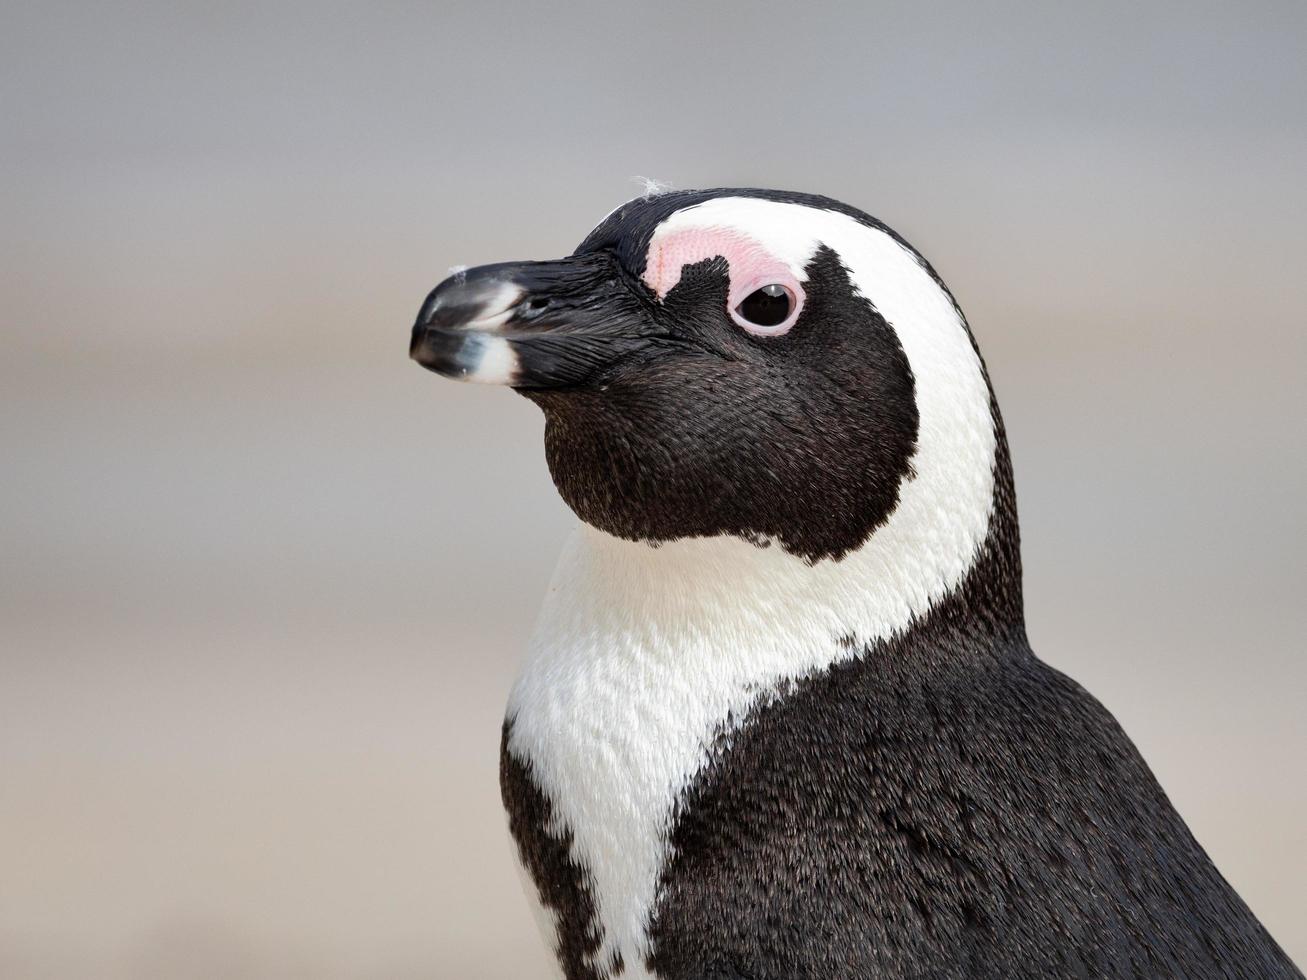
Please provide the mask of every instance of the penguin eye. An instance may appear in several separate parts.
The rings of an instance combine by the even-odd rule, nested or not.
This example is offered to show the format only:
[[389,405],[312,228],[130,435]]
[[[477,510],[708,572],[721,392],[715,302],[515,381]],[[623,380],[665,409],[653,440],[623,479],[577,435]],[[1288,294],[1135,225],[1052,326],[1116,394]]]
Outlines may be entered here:
[[747,292],[731,311],[732,318],[749,333],[761,336],[777,336],[788,331],[796,316],[801,300],[794,287],[778,282],[769,282]]
[[756,290],[747,296],[737,308],[737,312],[746,320],[758,326],[772,327],[784,322],[793,307],[793,296],[785,286],[773,283]]

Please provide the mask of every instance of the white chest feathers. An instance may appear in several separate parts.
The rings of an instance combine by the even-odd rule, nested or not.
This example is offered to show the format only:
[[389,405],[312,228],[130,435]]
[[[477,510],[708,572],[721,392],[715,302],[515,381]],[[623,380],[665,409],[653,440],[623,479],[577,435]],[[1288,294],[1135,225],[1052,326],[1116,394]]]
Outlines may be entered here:
[[[546,829],[557,840],[571,835],[571,860],[585,871],[603,938],[590,962],[600,974],[620,955],[624,978],[648,979],[649,925],[678,800],[706,762],[711,745],[729,735],[755,704],[772,695],[783,681],[823,670],[870,642],[903,629],[958,582],[986,533],[988,503],[956,543],[968,559],[931,572],[906,592],[902,572],[875,555],[871,544],[841,561],[810,566],[774,545],[764,549],[731,537],[680,541],[656,547],[621,541],[584,526],[573,535],[560,561],[526,662],[510,697],[510,752],[530,764],[532,778],[551,803],[554,824]],[[551,948],[557,948],[556,923],[546,914],[539,917]]]

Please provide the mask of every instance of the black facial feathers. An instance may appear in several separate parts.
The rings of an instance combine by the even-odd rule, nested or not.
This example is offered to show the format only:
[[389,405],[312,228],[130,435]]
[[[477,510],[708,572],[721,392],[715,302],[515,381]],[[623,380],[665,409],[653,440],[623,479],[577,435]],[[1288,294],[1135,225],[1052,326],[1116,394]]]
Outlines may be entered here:
[[656,541],[727,534],[751,540],[774,539],[780,546],[811,561],[839,557],[862,544],[896,507],[901,481],[910,475],[917,425],[912,373],[896,336],[872,304],[854,291],[836,254],[823,247],[808,267],[808,303],[793,331],[764,341],[743,334],[726,316],[727,273],[720,259],[688,267],[657,313],[672,331],[693,339],[694,346],[626,361],[586,389],[528,393],[547,414],[546,449],[551,472],[563,498],[583,520],[618,537]]
[[[859,546],[895,510],[902,481],[910,477],[918,421],[912,372],[895,333],[869,299],[857,294],[837,254],[822,246],[807,267],[807,305],[787,335],[771,338],[747,337],[727,316],[728,270],[723,260],[705,260],[685,268],[676,287],[646,311],[662,333],[680,341],[623,361],[588,385],[561,391],[523,391],[546,411],[546,455],[560,493],[582,520],[619,537],[659,542],[694,536],[732,535],[762,544],[769,541],[808,560],[836,559]],[[584,240],[576,254],[611,253],[631,277],[640,276],[654,229],[674,212],[720,196],[758,197],[843,213],[901,240],[875,219],[830,199],[809,195],[744,189],[670,193],[622,205]]]

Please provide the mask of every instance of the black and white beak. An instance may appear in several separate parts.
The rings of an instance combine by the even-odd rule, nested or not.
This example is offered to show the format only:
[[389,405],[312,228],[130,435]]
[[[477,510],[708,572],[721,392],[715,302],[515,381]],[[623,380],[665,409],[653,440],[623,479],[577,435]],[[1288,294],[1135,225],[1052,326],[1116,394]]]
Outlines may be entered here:
[[412,332],[410,356],[425,368],[455,379],[523,388],[557,388],[584,385],[621,360],[676,341],[658,326],[652,307],[654,299],[645,286],[625,273],[607,252],[551,261],[493,264],[458,272],[437,286],[423,303]]

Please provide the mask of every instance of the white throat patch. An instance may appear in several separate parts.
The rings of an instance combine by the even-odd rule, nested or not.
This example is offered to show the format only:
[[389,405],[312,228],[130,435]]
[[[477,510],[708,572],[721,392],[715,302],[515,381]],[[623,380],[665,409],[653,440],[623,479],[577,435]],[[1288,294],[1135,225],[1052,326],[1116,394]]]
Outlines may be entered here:
[[810,564],[774,545],[762,548],[733,537],[687,539],[656,546],[620,540],[584,525],[572,536],[557,567],[527,659],[509,700],[510,751],[530,763],[532,776],[553,804],[553,834],[572,833],[572,859],[585,868],[604,936],[592,963],[602,975],[618,953],[625,964],[624,978],[647,978],[648,927],[677,800],[706,760],[708,747],[739,724],[752,707],[786,681],[825,669],[869,644],[903,631],[961,583],[986,536],[991,514],[996,439],[983,369],[953,303],[913,254],[891,236],[841,213],[763,199],[719,197],[674,213],[660,225],[653,238],[700,226],[738,231],[763,244],[800,278],[821,244],[838,252],[854,287],[875,305],[898,337],[914,375],[919,427],[912,476],[903,480],[898,507],[864,545],[841,559]]

